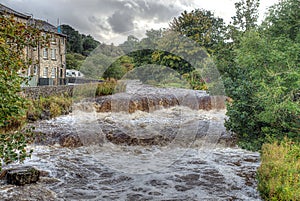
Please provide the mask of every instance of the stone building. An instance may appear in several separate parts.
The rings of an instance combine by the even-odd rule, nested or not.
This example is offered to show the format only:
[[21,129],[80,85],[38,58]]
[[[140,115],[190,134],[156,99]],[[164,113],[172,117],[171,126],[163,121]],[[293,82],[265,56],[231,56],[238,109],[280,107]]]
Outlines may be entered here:
[[44,47],[40,45],[37,47],[27,47],[24,52],[26,59],[31,59],[32,63],[28,68],[26,76],[29,80],[29,86],[54,85],[64,85],[66,81],[66,59],[65,55],[66,51],[66,35],[62,34],[58,29],[58,28],[47,22],[43,20],[35,19],[32,17],[16,11],[1,4],[0,5],[0,14],[5,15],[13,15],[15,19],[26,24],[28,26],[33,26],[41,30],[41,35],[50,41],[48,46]]

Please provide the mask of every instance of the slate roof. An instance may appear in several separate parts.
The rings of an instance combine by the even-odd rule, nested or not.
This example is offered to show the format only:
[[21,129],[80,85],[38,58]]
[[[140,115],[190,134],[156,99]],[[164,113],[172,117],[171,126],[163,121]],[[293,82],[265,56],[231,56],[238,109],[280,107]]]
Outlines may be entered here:
[[0,3],[0,14],[9,14],[14,15],[21,18],[26,19],[28,20],[28,24],[46,32],[53,33],[55,33],[64,37],[66,37],[67,36],[61,33],[58,33],[58,28],[53,25],[49,23],[46,21],[38,19],[31,18],[31,16],[26,15],[16,11]]
[[30,16],[23,14],[12,9],[8,7],[7,7],[0,3],[0,13],[3,14],[11,14],[21,18],[28,19],[30,18]]
[[46,32],[52,32],[56,33],[57,31],[57,27],[56,27],[53,25],[43,20],[37,19],[32,19],[34,20],[30,20],[30,24],[35,26],[40,29]]

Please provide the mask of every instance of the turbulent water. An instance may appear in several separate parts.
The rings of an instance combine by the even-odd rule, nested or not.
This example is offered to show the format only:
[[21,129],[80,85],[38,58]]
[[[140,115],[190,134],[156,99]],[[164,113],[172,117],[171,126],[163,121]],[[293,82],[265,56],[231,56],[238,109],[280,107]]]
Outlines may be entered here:
[[[93,146],[86,144],[82,147],[70,149],[61,147],[56,144],[49,146],[32,146],[34,153],[31,159],[27,159],[25,164],[34,166],[44,171],[40,181],[36,184],[19,187],[2,184],[0,188],[0,200],[146,200],[261,200],[256,190],[255,171],[259,164],[259,154],[225,146],[219,140],[224,130],[222,123],[224,119],[224,111],[194,111],[184,107],[175,107],[167,109],[159,110],[152,113],[138,112],[132,114],[118,113],[96,113],[90,112],[86,113],[80,112],[67,116],[60,117],[53,120],[40,122],[37,126],[41,131],[55,129],[55,125],[59,125],[61,132],[72,129],[79,133],[83,140],[87,135],[95,142]],[[115,125],[124,132],[135,136],[147,133],[159,132],[163,134],[169,132],[177,132],[180,138],[164,146],[136,146],[118,145],[108,142],[101,136],[103,123]],[[190,125],[204,125],[198,122],[209,122],[207,126],[198,127],[192,131]],[[184,141],[183,134],[193,136],[187,137],[188,141]],[[91,132],[99,134],[92,136]],[[198,137],[199,133],[205,133]]]
[[[47,139],[43,142],[39,141],[30,147],[34,151],[32,157],[26,160],[24,164],[33,166],[42,171],[39,183],[19,187],[8,185],[2,180],[0,186],[0,200],[43,200],[47,201],[56,200],[126,200],[130,201],[141,200],[187,200],[191,201],[208,200],[261,200],[256,189],[255,173],[259,163],[259,154],[255,152],[249,152],[235,147],[232,136],[224,129],[225,110],[194,110],[184,106],[177,106],[148,112],[136,111],[132,113],[120,112],[111,112],[97,113],[93,103],[79,104],[72,114],[54,119],[35,123],[36,131],[47,134]],[[65,137],[63,143],[60,136],[77,136],[75,141]],[[77,145],[70,149],[67,145]],[[12,165],[5,168],[19,165]]]

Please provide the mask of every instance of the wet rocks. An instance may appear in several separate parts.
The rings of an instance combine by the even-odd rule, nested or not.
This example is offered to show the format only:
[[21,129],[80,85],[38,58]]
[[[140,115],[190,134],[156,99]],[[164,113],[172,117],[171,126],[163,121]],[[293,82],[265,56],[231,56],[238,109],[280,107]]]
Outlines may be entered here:
[[51,145],[58,144],[63,147],[72,148],[80,147],[86,145],[99,145],[103,143],[103,137],[100,131],[90,130],[85,127],[87,125],[82,125],[77,128],[75,128],[67,124],[62,123],[58,124],[55,124],[55,119],[54,122],[48,121],[42,121],[35,124],[35,128],[34,132],[36,135],[35,140],[35,144],[42,145]]
[[106,139],[111,142],[115,144],[122,145],[136,146],[137,145],[143,146],[160,145],[165,145],[173,140],[166,137],[160,135],[144,137],[143,138],[135,137],[129,135],[121,132],[118,133],[110,133],[106,134]]
[[8,184],[22,186],[26,184],[36,183],[39,179],[40,175],[40,171],[36,169],[33,167],[26,166],[24,167],[20,167],[6,170],[6,179]]
[[135,95],[131,95],[124,93],[120,94],[116,94],[111,96],[101,97],[97,98],[95,106],[97,113],[108,112],[124,112],[133,113],[136,111],[140,111],[151,112],[163,108],[167,108],[179,105],[184,106],[190,107],[191,109],[200,110],[225,109],[225,98],[222,96],[205,96],[201,97],[201,96],[190,98],[193,100],[184,99],[184,97],[177,97],[172,94],[159,94],[150,96],[146,94],[143,96]]
[[191,186],[177,185],[176,184],[175,189],[178,191],[185,191],[193,189],[194,187]]
[[167,108],[175,106],[185,106],[195,110],[200,110],[225,109],[226,107],[225,102],[226,96],[211,96],[204,91],[199,91],[186,89],[176,88],[161,88],[153,87],[148,85],[144,85],[141,83],[137,82],[135,83],[130,83],[127,85],[126,92],[122,93],[118,93],[110,96],[98,97],[92,100],[96,102],[95,107],[97,112],[124,112],[133,113],[138,110],[140,111],[151,112],[163,108]]
[[64,135],[60,136],[59,140],[59,144],[63,147],[73,148],[83,146],[83,144],[79,136],[78,135],[70,134],[66,134],[68,135]]
[[35,130],[36,135],[35,144],[46,145],[51,145],[58,144],[63,147],[74,148],[82,146],[84,144],[81,142],[81,138],[75,133],[71,132],[60,131],[54,130],[46,130],[38,131],[40,130]]

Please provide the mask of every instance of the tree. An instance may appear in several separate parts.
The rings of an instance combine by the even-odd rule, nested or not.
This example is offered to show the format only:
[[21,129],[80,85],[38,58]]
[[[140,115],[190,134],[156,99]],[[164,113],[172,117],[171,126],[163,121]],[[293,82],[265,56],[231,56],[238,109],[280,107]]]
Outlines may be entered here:
[[0,169],[4,163],[9,163],[18,160],[22,161],[30,154],[25,150],[26,144],[30,141],[31,137],[29,133],[17,131],[24,125],[26,116],[27,100],[20,95],[21,91],[21,85],[26,79],[22,74],[31,62],[31,61],[24,57],[24,49],[27,47],[36,47],[38,43],[43,44],[40,35],[39,30],[30,27],[23,23],[19,22],[12,17],[0,16],[0,84],[0,101],[1,99],[0,108]]
[[82,54],[83,50],[82,42],[82,38],[80,33],[70,26],[68,25],[61,25],[61,29],[62,33],[67,35],[67,43],[66,48],[67,46],[67,52],[70,53],[78,53]]
[[129,53],[133,51],[138,48],[139,40],[139,39],[132,35],[129,35],[127,38],[127,39],[124,43],[119,45],[119,46],[125,53]]
[[299,10],[300,6],[300,1],[298,0],[284,0],[277,4],[276,4],[269,9],[268,15],[266,19],[264,21],[262,25],[262,29],[269,33],[267,34],[274,37],[285,37],[298,42],[300,41],[300,14]]
[[158,44],[158,40],[162,38],[163,36],[163,31],[162,29],[156,30],[152,29],[150,30],[146,30],[146,37],[142,39],[141,40],[139,46],[144,49],[150,49],[154,50],[156,49]]
[[96,48],[100,45],[100,42],[96,41],[91,35],[87,35],[81,34],[76,30],[72,27],[68,25],[61,25],[61,27],[62,33],[67,35],[67,53],[77,53],[87,56]]
[[259,6],[260,4],[259,0],[239,0],[241,1],[235,3],[236,13],[236,14],[233,18],[232,16],[233,22],[233,24],[237,30],[242,31],[248,31],[254,28],[258,25],[256,24],[259,16],[258,11]]
[[101,43],[95,40],[94,39],[91,35],[85,36],[86,35],[82,35],[83,44],[82,42],[83,49],[82,53],[84,56],[88,56],[94,49],[96,49],[100,44]]
[[211,54],[214,52],[216,44],[224,41],[225,30],[226,31],[224,22],[222,18],[215,17],[213,13],[209,11],[201,9],[197,9],[190,12],[184,11],[178,18],[174,18],[170,25],[171,30],[179,33],[184,36],[188,37],[197,42],[200,46],[205,47],[208,53]]
[[241,0],[235,3],[235,8],[236,14],[232,18],[233,22],[230,22],[230,25],[227,26],[225,35],[224,40],[227,41],[223,43],[218,46],[217,54],[215,61],[217,65],[219,70],[222,74],[222,75],[226,74],[226,76],[231,77],[233,80],[236,75],[234,67],[235,66],[234,62],[234,58],[236,57],[234,49],[239,48],[240,40],[244,33],[251,30],[257,28],[257,22],[259,15],[258,9],[260,4],[259,0]]
[[66,56],[66,65],[67,69],[71,69],[80,70],[82,64],[86,58],[86,57],[80,54],[76,53],[67,53]]
[[[293,4],[294,0],[287,0],[279,3],[276,7],[276,12],[272,10],[261,27],[246,31],[239,40],[239,44],[235,51],[234,65],[231,69],[230,76],[227,80],[227,93],[235,101],[227,107],[229,119],[226,122],[226,127],[238,135],[240,145],[245,148],[256,150],[269,138],[275,138],[281,140],[286,136],[296,141],[300,141],[300,102],[299,98],[300,90],[300,71],[299,67],[300,55],[300,44],[298,38],[286,33],[294,33],[286,30],[294,30],[290,23],[295,19],[295,14],[288,17],[290,13],[297,13],[298,8]],[[272,20],[280,22],[278,28],[275,23],[268,24]],[[276,32],[275,30],[283,29],[283,33]],[[283,24],[287,27],[282,28]]]
[[108,78],[113,78],[118,80],[122,78],[128,72],[134,68],[133,63],[133,58],[126,55],[125,55],[123,56],[122,56],[112,63],[105,71],[103,75],[103,78],[107,79]]

